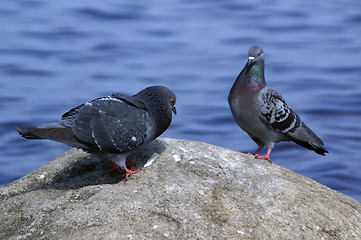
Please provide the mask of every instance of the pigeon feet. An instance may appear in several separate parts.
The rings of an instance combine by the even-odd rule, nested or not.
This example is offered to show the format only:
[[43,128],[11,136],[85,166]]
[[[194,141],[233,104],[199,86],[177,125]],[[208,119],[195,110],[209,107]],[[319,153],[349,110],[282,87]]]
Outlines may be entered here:
[[257,152],[255,154],[256,158],[260,159],[264,159],[270,162],[271,163],[272,163],[269,156],[272,150],[273,149],[268,149],[266,154],[264,155],[260,155],[259,152],[261,152],[257,150]]
[[131,174],[137,173],[141,170],[139,169],[138,169],[134,171],[127,169],[125,170],[125,174],[121,176],[124,177],[125,177],[126,180]]
[[257,159],[264,159],[270,162],[271,164],[271,161],[269,155],[265,154],[265,155],[256,154],[255,152],[255,154],[250,152],[241,152],[243,153],[255,156]]
[[[109,163],[113,165],[113,169],[112,167],[109,171],[108,169],[108,173],[110,173],[115,170],[116,170],[121,173],[126,173],[121,176],[127,179],[131,174],[137,173],[141,170],[139,169],[138,169],[134,171],[133,172],[132,167],[135,164],[126,162],[126,167],[128,168],[124,169],[122,168],[112,161],[108,161]],[[128,169],[129,168],[131,169]]]
[[259,154],[261,151],[263,147],[264,146],[260,146],[254,154],[249,152],[241,152],[243,153],[252,155],[259,159],[264,159],[270,162],[271,163],[270,157],[269,156],[272,150],[273,149],[268,149],[266,154],[265,155],[261,155]]
[[271,160],[270,160],[269,156],[266,155],[268,154],[262,155],[256,154],[256,156],[255,154],[256,158],[260,159],[264,159],[270,162],[271,164]]

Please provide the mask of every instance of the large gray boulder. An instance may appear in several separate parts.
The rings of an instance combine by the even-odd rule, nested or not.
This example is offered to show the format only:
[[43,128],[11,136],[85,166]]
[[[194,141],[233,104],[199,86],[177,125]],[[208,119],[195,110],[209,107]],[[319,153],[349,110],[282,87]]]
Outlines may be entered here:
[[273,163],[256,159],[252,156],[204,143],[191,141],[168,139],[163,138],[155,141],[132,156],[133,161],[140,167],[150,160],[140,172],[130,176],[128,180],[122,180],[117,172],[107,173],[110,165],[97,157],[76,149],[72,149],[24,177],[0,189],[0,222],[0,239],[361,239],[361,205],[356,201],[340,193]]

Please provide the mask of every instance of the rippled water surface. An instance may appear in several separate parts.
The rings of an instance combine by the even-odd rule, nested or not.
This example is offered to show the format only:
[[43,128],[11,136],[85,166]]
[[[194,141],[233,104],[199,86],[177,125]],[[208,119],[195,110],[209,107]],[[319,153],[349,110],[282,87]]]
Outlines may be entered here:
[[266,79],[269,86],[281,93],[288,103],[323,140],[330,153],[325,158],[292,143],[279,143],[270,156],[274,162],[346,194],[361,202],[361,160],[359,156],[361,139],[361,1],[322,0],[318,1],[238,1],[234,0],[220,1],[161,0],[153,1],[80,0],[76,1],[2,0],[0,7],[0,153],[0,184],[6,184],[27,174],[70,148],[61,144],[48,141],[33,141],[22,139],[15,130],[16,126],[33,125],[57,121],[64,112],[85,101],[117,91],[122,93],[133,94],[149,85],[166,85],[177,94],[177,113],[171,126],[162,136],[202,141],[239,151],[255,151],[257,146],[233,121],[227,102],[227,95],[237,75],[246,63],[248,48],[256,43],[264,48],[266,60]]

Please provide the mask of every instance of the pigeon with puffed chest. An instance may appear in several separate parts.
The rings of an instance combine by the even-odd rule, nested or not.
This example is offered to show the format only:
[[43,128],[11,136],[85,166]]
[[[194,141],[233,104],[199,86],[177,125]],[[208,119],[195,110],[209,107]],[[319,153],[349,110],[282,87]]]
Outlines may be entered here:
[[[323,146],[323,142],[300,118],[287,104],[283,97],[278,93],[267,86],[265,81],[264,72],[264,56],[263,49],[258,46],[252,46],[249,50],[249,56],[248,61],[243,69],[238,76],[229,93],[228,100],[234,120],[254,141],[258,146],[256,153],[256,157],[270,161],[270,154],[276,142],[283,141],[292,141],[321,155],[329,152]],[[265,145],[268,149],[266,155],[260,155],[261,150]]]

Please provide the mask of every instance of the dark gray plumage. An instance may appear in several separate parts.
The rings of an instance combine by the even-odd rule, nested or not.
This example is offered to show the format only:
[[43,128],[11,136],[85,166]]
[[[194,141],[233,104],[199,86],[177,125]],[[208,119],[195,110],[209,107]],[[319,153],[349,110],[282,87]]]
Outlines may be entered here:
[[[264,56],[262,48],[258,46],[252,46],[249,50],[249,57],[248,61],[236,80],[229,93],[228,100],[233,116],[237,124],[257,143],[259,147],[255,154],[259,158],[270,160],[269,155],[273,148],[275,143],[282,141],[292,141],[306,148],[314,151],[319,154],[324,155],[329,152],[323,146],[323,142],[311,129],[307,127],[297,114],[288,106],[282,96],[275,91],[267,87],[264,76]],[[266,155],[259,155],[264,146],[268,148]]]
[[81,148],[89,152],[103,153],[104,156],[108,158],[117,170],[124,171],[126,179],[130,174],[138,172],[127,169],[126,164],[126,157],[133,151],[141,146],[150,142],[162,134],[170,125],[172,118],[172,110],[176,115],[176,110],[175,106],[176,98],[175,94],[167,88],[162,86],[153,86],[147,88],[132,96],[128,96],[118,93],[114,93],[109,96],[95,99],[72,109],[63,115],[59,122],[30,127],[20,127],[15,129],[25,138],[32,139],[48,139],[69,145],[73,147]]

